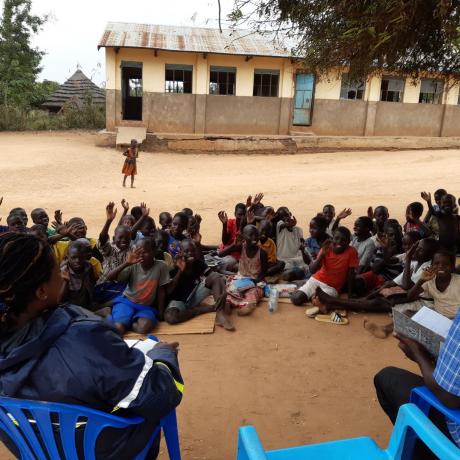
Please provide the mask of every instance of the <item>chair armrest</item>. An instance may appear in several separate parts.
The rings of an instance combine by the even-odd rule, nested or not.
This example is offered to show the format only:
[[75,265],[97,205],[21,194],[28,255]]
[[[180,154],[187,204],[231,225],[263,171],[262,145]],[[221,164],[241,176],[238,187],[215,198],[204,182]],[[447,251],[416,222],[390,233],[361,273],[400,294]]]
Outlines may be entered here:
[[452,421],[460,424],[460,409],[451,409],[442,404],[432,391],[425,386],[421,386],[413,389],[411,393],[410,401],[416,405],[427,415],[431,406],[436,409],[440,412],[447,418]]
[[237,460],[267,460],[267,457],[257,434],[256,429],[252,426],[244,426],[239,429],[238,441],[238,445]]

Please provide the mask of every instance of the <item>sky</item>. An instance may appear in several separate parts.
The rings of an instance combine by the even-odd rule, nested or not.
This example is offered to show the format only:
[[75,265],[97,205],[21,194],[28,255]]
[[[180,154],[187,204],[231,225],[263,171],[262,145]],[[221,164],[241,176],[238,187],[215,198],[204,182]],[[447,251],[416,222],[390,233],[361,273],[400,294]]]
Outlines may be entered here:
[[[107,22],[127,22],[168,25],[218,27],[218,0],[73,0],[32,0],[33,12],[40,15],[48,14],[50,19],[38,36],[34,38],[33,45],[46,52],[42,62],[43,69],[38,80],[48,79],[62,83],[73,74],[77,66],[98,85],[102,86],[105,81],[105,58],[104,49],[97,51],[97,45],[103,33]],[[233,0],[221,0],[222,10],[222,19],[225,20],[233,5]],[[0,0],[0,5],[3,9],[3,0]]]

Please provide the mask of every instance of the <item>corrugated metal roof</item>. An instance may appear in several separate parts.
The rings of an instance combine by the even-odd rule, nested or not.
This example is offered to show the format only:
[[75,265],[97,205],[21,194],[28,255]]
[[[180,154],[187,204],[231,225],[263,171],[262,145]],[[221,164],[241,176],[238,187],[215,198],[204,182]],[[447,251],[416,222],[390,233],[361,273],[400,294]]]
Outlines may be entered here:
[[290,57],[291,53],[266,36],[245,30],[223,30],[222,34],[218,29],[211,29],[205,28],[140,24],[109,22],[98,46],[103,47],[110,47],[147,48],[161,50],[237,55],[277,57]]

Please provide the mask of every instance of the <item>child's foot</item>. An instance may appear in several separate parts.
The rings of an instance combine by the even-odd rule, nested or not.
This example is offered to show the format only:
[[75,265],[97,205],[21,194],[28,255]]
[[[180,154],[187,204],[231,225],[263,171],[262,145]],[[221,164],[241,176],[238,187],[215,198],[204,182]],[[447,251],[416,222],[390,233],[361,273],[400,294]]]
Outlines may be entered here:
[[216,320],[216,324],[221,327],[228,331],[235,331],[235,328],[231,321],[228,319],[222,311],[217,311]]
[[378,338],[383,339],[387,338],[389,334],[387,331],[385,326],[379,326],[375,323],[371,322],[366,318],[364,318],[363,325],[364,328],[371,333],[374,337]]
[[328,307],[323,303],[321,301],[317,295],[316,295],[312,297],[311,302],[313,306],[317,307],[322,314],[327,314],[328,312]]
[[131,185],[131,188],[135,188],[135,186],[133,185]]
[[240,316],[247,316],[251,314],[256,308],[256,305],[252,304],[250,304],[240,308],[237,310],[237,314]]

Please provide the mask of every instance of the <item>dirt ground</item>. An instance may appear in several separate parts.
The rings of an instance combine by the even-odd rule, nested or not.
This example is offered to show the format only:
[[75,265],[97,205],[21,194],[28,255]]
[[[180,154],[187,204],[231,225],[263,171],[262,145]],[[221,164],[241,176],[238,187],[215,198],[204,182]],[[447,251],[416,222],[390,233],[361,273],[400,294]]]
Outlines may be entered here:
[[[234,204],[259,191],[265,192],[265,202],[275,207],[286,205],[291,209],[306,233],[309,219],[327,203],[333,203],[337,208],[352,207],[354,216],[364,215],[369,205],[385,204],[394,218],[402,219],[406,204],[420,199],[420,191],[443,187],[455,195],[460,194],[459,151],[353,152],[283,156],[140,154],[135,190],[121,188],[123,158],[118,151],[94,147],[95,133],[0,133],[0,195],[5,196],[0,214],[5,222],[8,209],[18,206],[25,207],[29,213],[34,207],[44,207],[52,215],[54,209],[62,209],[65,218],[81,215],[87,222],[90,236],[97,236],[105,217],[104,207],[110,199],[119,202],[124,197],[133,205],[146,201],[155,219],[162,210],[177,211],[186,206],[203,215],[202,233],[204,243],[217,243],[221,234],[216,212],[224,208],[231,215]],[[362,327],[363,316],[351,314],[349,327],[319,323],[305,317],[303,309],[283,304],[277,313],[269,315],[264,304],[249,318],[235,318],[236,333],[227,333],[219,328],[214,334],[170,337],[181,341],[180,362],[186,386],[183,402],[178,410],[183,459],[222,460],[235,458],[238,426],[254,424],[266,449],[271,449],[354,436],[370,435],[381,445],[386,445],[391,427],[376,401],[372,380],[375,373],[384,366],[395,365],[414,370],[413,364],[403,357],[393,339],[379,340],[367,334]],[[374,318],[382,324],[389,320],[384,314]],[[0,446],[0,459],[11,458]],[[352,227],[353,217],[345,223]]]

